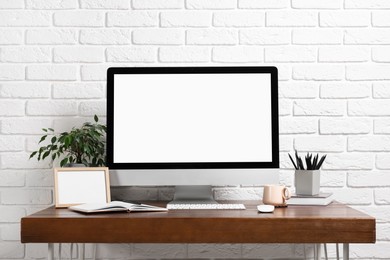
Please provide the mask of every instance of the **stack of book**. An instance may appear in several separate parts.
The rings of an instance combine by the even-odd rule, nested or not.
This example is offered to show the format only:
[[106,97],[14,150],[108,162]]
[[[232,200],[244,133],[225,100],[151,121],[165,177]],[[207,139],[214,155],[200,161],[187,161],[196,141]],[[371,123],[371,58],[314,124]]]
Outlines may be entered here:
[[290,205],[312,205],[325,206],[330,204],[333,200],[333,194],[331,193],[319,193],[321,194],[311,196],[309,195],[299,195],[293,194],[289,200],[287,200],[287,204]]

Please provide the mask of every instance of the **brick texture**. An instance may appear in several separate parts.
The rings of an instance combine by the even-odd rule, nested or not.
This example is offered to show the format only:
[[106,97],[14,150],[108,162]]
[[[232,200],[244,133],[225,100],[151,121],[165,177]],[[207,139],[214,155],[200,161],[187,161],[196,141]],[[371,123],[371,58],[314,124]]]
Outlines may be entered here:
[[[123,0],[0,0],[0,259],[41,259],[46,257],[46,244],[24,245],[20,243],[20,218],[53,204],[53,181],[52,168],[59,162],[28,160],[29,154],[38,148],[37,142],[42,134],[42,128],[52,127],[61,132],[88,121],[96,114],[105,122],[106,108],[106,69],[113,66],[277,66],[279,71],[279,107],[281,166],[280,181],[293,189],[292,167],[286,154],[295,151],[329,154],[322,168],[321,182],[322,190],[334,193],[337,200],[351,205],[377,218],[377,243],[373,245],[351,245],[351,258],[358,260],[390,259],[390,118],[390,0]],[[165,245],[159,244],[98,245],[98,259],[254,259],[303,259],[302,246],[292,245],[230,245]],[[120,187],[111,189],[115,199],[172,199],[173,187]],[[262,195],[262,187],[214,187],[214,197],[221,199],[259,199]],[[69,245],[64,245],[64,257],[69,258]],[[87,247],[87,256],[91,259],[91,248]],[[335,252],[330,252],[331,257],[335,258]]]

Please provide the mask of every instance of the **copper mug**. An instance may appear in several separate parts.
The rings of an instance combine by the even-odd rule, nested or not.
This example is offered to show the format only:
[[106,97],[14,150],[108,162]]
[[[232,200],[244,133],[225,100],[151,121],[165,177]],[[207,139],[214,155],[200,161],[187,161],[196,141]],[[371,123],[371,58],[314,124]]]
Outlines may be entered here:
[[291,195],[289,189],[283,185],[266,185],[264,186],[263,195],[263,203],[269,205],[273,205],[277,207],[283,207],[287,206],[286,201],[287,200],[291,198]]

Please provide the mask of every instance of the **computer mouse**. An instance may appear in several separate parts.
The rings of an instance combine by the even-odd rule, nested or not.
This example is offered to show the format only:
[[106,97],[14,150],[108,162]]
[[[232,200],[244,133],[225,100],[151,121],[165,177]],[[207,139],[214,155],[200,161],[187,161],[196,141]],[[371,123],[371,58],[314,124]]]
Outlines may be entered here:
[[258,205],[257,208],[259,212],[264,213],[272,213],[274,211],[275,207],[276,206],[270,205]]

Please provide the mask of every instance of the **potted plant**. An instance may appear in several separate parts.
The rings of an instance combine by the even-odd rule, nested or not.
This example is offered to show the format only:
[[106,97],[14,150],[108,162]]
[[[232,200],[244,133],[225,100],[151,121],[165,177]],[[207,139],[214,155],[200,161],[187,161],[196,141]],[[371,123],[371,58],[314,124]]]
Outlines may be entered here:
[[95,114],[94,119],[95,123],[86,122],[79,128],[73,127],[70,132],[63,132],[55,136],[55,131],[51,128],[46,128],[42,129],[45,133],[40,139],[39,143],[43,142],[49,136],[51,137],[50,142],[48,145],[40,147],[38,150],[31,153],[30,159],[36,156],[38,161],[50,158],[54,161],[56,159],[61,159],[60,164],[61,167],[65,166],[69,167],[80,166],[105,166],[106,162],[105,155],[105,142],[104,137],[106,133],[106,126],[99,123],[98,117]]
[[320,169],[327,155],[323,155],[320,160],[318,154],[314,156],[308,152],[304,159],[306,164],[306,169],[303,162],[303,161],[299,155],[298,157],[298,153],[299,152],[295,151],[295,156],[296,162],[289,153],[289,157],[295,168],[295,186],[297,195],[318,195],[320,191]]

